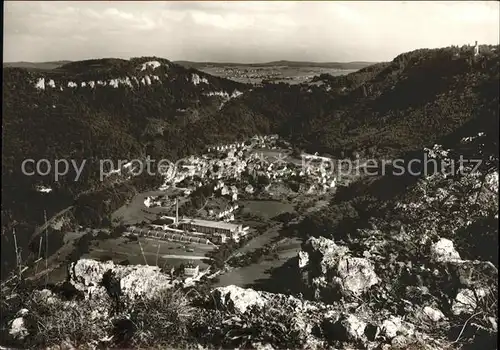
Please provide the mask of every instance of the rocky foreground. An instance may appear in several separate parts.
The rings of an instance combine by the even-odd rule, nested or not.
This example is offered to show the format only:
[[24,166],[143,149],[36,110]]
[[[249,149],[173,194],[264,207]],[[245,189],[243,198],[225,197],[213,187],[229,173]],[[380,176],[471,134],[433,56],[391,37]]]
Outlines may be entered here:
[[149,266],[124,266],[84,259],[72,264],[68,270],[68,280],[61,286],[29,292],[22,302],[22,307],[8,322],[9,344],[32,348],[49,347],[55,349],[114,347],[232,348],[379,349],[453,349],[464,346],[462,339],[472,332],[478,338],[496,337],[497,327],[496,306],[497,269],[489,262],[462,260],[452,241],[443,238],[434,242],[420,243],[431,257],[426,263],[414,265],[411,261],[391,261],[387,256],[389,241],[380,239],[381,233],[376,230],[368,230],[361,255],[354,253],[347,247],[323,237],[307,239],[297,259],[297,271],[303,278],[304,298],[240,288],[234,285],[213,289],[175,287],[170,282],[170,277],[158,268]]

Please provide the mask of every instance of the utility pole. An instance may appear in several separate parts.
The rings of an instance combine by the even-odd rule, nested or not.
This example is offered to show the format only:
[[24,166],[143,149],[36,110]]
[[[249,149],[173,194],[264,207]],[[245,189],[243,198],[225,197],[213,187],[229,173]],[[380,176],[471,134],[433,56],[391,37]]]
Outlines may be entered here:
[[158,261],[159,253],[161,244],[162,243],[158,242],[158,245],[156,257],[156,266],[158,266]]
[[148,265],[148,263],[143,250],[142,246],[140,242],[140,240],[138,240],[139,248],[140,246],[141,253],[144,259],[146,265]]
[[39,262],[41,258],[41,252],[43,240],[43,238],[41,235],[40,238],[38,254],[36,262],[35,273],[36,276],[38,270]]
[[16,256],[16,265],[18,269],[18,277],[20,281],[21,279],[22,270],[22,266],[21,264],[22,260],[20,256],[19,249],[17,244],[17,240],[15,230],[15,228],[13,228],[13,235],[15,248]]
[[49,246],[48,241],[48,228],[47,223],[46,210],[44,210],[45,231],[45,239],[46,237],[45,244],[45,266],[46,282],[46,286],[48,283],[48,250]]
[[12,230],[12,234],[14,237],[14,248],[16,251],[16,268],[17,266],[19,280],[21,280],[21,268],[22,270],[21,261],[22,261],[19,254],[19,249],[17,245],[16,229],[14,227]]

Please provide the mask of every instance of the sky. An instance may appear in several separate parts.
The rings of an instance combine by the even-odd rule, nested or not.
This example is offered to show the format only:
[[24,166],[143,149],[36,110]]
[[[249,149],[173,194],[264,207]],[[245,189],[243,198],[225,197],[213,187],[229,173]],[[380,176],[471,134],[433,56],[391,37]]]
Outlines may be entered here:
[[39,62],[62,60],[77,60],[108,57],[125,58],[145,56],[156,56],[173,60],[252,63],[280,60],[313,61],[317,62],[388,61],[401,53],[421,48],[433,48],[454,45],[473,44],[476,40],[481,44],[499,44],[500,4],[495,1],[450,1],[442,2],[404,1],[370,2],[354,1],[289,2],[241,1],[177,1],[171,2],[153,1],[87,1],[77,2],[55,1],[4,1],[4,62],[24,61]]

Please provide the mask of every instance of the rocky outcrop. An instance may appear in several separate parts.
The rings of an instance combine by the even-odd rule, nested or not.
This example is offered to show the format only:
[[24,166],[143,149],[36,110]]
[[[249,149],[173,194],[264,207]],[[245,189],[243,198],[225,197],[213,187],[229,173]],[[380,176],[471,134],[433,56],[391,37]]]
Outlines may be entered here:
[[481,289],[476,290],[466,289],[461,289],[458,293],[453,302],[452,307],[452,311],[454,315],[467,314],[471,314],[475,312],[479,301],[484,298],[487,294],[485,290]]
[[230,286],[218,288],[213,291],[213,295],[216,301],[217,305],[222,307],[229,312],[233,312],[244,313],[252,307],[264,307],[268,301],[263,295],[251,289],[245,289],[231,284]]
[[[420,321],[437,324],[447,318],[438,308],[429,305],[418,310],[414,323],[387,310],[380,309],[370,302],[344,300],[343,302],[331,304],[301,299],[287,295],[270,293],[231,285],[214,289],[206,300],[212,300],[216,303],[196,307],[190,317],[197,322],[209,322],[205,325],[213,332],[230,333],[253,341],[246,345],[254,344],[254,348],[280,348],[279,340],[287,334],[293,334],[294,343],[287,343],[286,347],[321,350],[330,347],[348,349],[368,348],[373,349],[389,345],[404,348],[427,335],[418,330]],[[87,297],[82,300],[64,301],[61,297],[48,290],[34,292],[35,305],[47,305],[68,317],[71,309],[80,308],[87,310],[78,317],[86,317],[80,322],[89,322],[100,339],[112,339],[109,333],[114,320],[132,317],[131,310],[142,301],[155,297],[154,289],[161,286],[161,273],[154,268],[139,266],[117,266],[113,264],[86,260],[81,260],[73,264],[70,282]],[[124,292],[118,297],[143,295],[138,304],[132,302],[119,311],[113,311],[109,293],[105,286],[101,286],[103,280],[116,280]],[[10,327],[10,336],[16,339],[22,339],[29,336],[25,319],[32,311],[24,310],[12,320]],[[322,247],[331,247],[324,251],[338,252],[334,245],[324,240]],[[207,313],[219,315],[216,319],[206,317]],[[259,332],[258,340],[253,338],[253,331]],[[435,346],[428,349],[441,349],[442,343]],[[93,293],[97,288],[104,288],[100,293]],[[269,332],[268,336],[262,336],[262,332]]]
[[309,289],[315,297],[322,296],[335,295],[339,293],[344,297],[358,297],[375,285],[380,281],[375,273],[373,265],[370,260],[364,257],[353,257],[349,255],[349,248],[337,244],[333,241],[322,237],[317,238],[312,237],[303,245],[302,250],[299,254],[299,267],[303,275],[303,279]]
[[19,340],[23,340],[28,334],[28,330],[25,323],[25,317],[29,312],[30,311],[24,308],[23,308],[16,314],[16,318],[14,318],[11,322],[9,333],[13,338]]
[[455,250],[454,245],[452,241],[444,238],[442,238],[431,246],[431,259],[436,262],[450,262],[457,261],[461,260],[459,253]]
[[156,293],[161,290],[172,286],[172,282],[170,278],[167,274],[162,273],[160,268],[155,266],[137,265],[121,266],[123,265],[115,265],[112,261],[104,262],[100,262],[89,259],[83,259],[71,264],[69,268],[69,281],[76,289],[84,293],[86,298],[100,298],[108,292],[103,284],[103,277],[109,270],[119,282],[120,289],[120,293],[132,299],[138,296],[148,297],[150,298]]

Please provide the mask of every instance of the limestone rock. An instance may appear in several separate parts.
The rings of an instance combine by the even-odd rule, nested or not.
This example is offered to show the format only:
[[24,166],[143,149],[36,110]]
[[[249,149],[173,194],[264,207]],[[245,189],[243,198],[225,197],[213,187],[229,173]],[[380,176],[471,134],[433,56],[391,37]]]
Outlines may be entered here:
[[135,265],[124,266],[120,265],[115,265],[112,261],[104,262],[88,259],[81,259],[71,265],[69,271],[70,282],[77,290],[82,291],[87,299],[102,299],[106,293],[106,289],[101,284],[104,275],[107,271],[111,271],[114,276],[120,280],[120,284],[121,292],[131,298],[139,296],[151,297],[161,290],[172,286],[172,282],[167,274],[162,273],[160,268],[155,266]]
[[456,261],[461,260],[459,253],[455,250],[454,245],[452,241],[444,238],[442,238],[437,242],[431,245],[431,259],[436,262],[445,262]]
[[380,282],[375,272],[374,268],[370,261],[365,258],[349,258],[351,257],[342,259],[338,264],[337,269],[338,276],[336,280],[341,287],[343,294],[352,294],[358,296],[369,289],[372,286]]
[[469,289],[460,289],[452,305],[452,313],[455,315],[459,315],[464,313],[469,314],[474,312],[477,306],[477,301],[486,295],[486,293],[483,289],[479,289],[474,292],[473,290]]
[[233,285],[228,286],[216,288],[213,293],[214,296],[217,303],[226,308],[228,311],[233,312],[245,313],[248,309],[254,306],[261,307],[266,305],[267,301],[260,293],[251,289],[246,289]]
[[299,268],[303,268],[308,264],[309,260],[309,256],[307,252],[301,251],[300,251],[298,256],[299,260]]
[[361,320],[357,317],[353,315],[349,315],[348,317],[340,321],[341,323],[344,327],[350,339],[354,340],[358,340],[363,338],[366,325],[366,323]]
[[428,321],[437,322],[443,319],[445,319],[445,315],[443,314],[441,310],[427,306],[425,306],[422,311],[421,315],[421,319],[425,321]]
[[364,333],[365,333],[366,323],[360,319],[356,315],[350,314],[343,314],[337,319],[332,318],[324,320],[323,325],[324,332],[327,338],[331,340],[340,341],[354,341],[366,339]]
[[383,321],[381,327],[381,335],[383,335],[388,339],[392,339],[399,335],[402,335],[406,337],[413,337],[415,334],[415,327],[412,323],[404,322],[400,317],[394,316],[390,316],[389,318]]
[[386,338],[391,339],[395,337],[402,326],[402,322],[401,318],[393,316],[392,316],[388,319],[383,321],[381,328],[382,333]]
[[257,350],[274,350],[274,347],[271,345],[267,343],[265,344],[260,343],[262,342],[256,342],[258,343],[253,343],[252,346],[254,348]]
[[26,309],[20,309],[16,315],[17,317],[13,320],[11,322],[11,326],[9,332],[9,333],[14,339],[23,340],[27,335],[28,337],[28,331],[25,324],[24,316],[25,316],[30,312]]
[[314,295],[318,298],[323,292],[330,294],[329,288],[340,292],[345,296],[359,296],[371,287],[380,282],[375,273],[373,265],[368,258],[352,257],[348,255],[349,249],[346,247],[338,245],[333,241],[323,237],[316,238],[312,237],[303,245],[302,250],[299,254],[299,267],[302,271],[304,279]]

